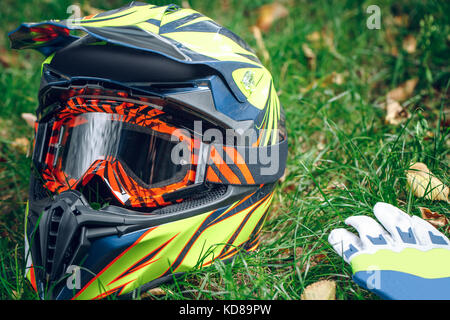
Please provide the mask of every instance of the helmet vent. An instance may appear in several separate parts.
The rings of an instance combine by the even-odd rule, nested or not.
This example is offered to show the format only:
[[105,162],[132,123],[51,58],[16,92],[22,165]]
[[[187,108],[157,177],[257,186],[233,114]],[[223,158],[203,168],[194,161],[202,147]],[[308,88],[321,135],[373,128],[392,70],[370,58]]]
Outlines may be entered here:
[[47,253],[46,266],[47,270],[51,270],[53,262],[54,254],[56,247],[57,232],[58,232],[59,225],[61,221],[62,215],[64,211],[63,210],[60,206],[56,206],[58,207],[53,208],[51,215],[50,224],[50,229],[48,234],[47,243]]
[[207,191],[198,194],[186,199],[182,202],[169,206],[163,208],[158,211],[158,214],[164,214],[173,213],[181,211],[186,210],[197,208],[208,204],[224,196],[227,190],[227,185],[221,185],[217,184]]

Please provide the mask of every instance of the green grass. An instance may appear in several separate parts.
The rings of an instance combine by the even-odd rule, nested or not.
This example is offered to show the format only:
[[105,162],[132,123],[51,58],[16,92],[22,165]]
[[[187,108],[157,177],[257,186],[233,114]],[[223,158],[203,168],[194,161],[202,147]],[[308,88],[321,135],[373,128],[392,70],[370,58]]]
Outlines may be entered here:
[[[238,256],[232,264],[217,263],[206,269],[191,272],[173,283],[161,285],[169,294],[156,299],[298,299],[306,286],[323,278],[337,281],[337,299],[377,299],[374,295],[362,289],[352,282],[350,269],[327,243],[328,232],[337,227],[344,227],[344,218],[357,214],[373,215],[371,210],[376,201],[385,201],[398,206],[410,214],[419,215],[418,207],[422,206],[450,217],[448,203],[417,199],[407,188],[405,172],[411,162],[423,161],[440,180],[450,186],[448,109],[450,68],[448,64],[450,37],[449,4],[442,1],[379,1],[382,25],[380,30],[366,29],[367,7],[374,1],[311,1],[279,0],[289,9],[289,16],[276,22],[270,31],[262,35],[271,59],[265,62],[272,74],[286,113],[289,138],[289,155],[286,178],[280,184],[267,222],[263,230],[262,243],[258,252],[249,256]],[[0,55],[16,57],[14,63],[0,65],[1,106],[0,111],[0,299],[35,299],[36,295],[23,277],[23,225],[29,173],[30,159],[13,144],[16,138],[26,137],[31,140],[33,132],[19,116],[24,112],[33,112],[37,104],[40,64],[43,59],[38,53],[26,51],[18,53],[10,51],[6,33],[24,22],[67,17],[66,9],[70,1],[35,0],[19,1],[5,0],[0,11]],[[229,10],[223,11],[222,1],[191,1],[191,6],[242,36],[262,56],[249,28],[257,19],[256,8],[271,1],[229,0]],[[407,122],[395,126],[384,123],[385,110],[381,107],[387,92],[412,77],[419,77],[419,82],[412,96],[403,103],[412,115]],[[333,37],[334,50],[323,44],[314,44],[306,38],[313,32],[322,30]],[[411,33],[417,40],[417,51],[410,55],[402,49],[402,38]],[[316,68],[311,70],[302,49],[302,43],[307,43],[316,55]],[[90,6],[102,9],[115,9],[126,2],[116,1],[91,1]],[[408,16],[408,24],[400,26],[393,23],[393,16]],[[333,72],[344,75],[343,83],[333,83],[329,80]],[[391,54],[393,46],[399,50],[396,56]],[[166,4],[164,0],[154,4]]]

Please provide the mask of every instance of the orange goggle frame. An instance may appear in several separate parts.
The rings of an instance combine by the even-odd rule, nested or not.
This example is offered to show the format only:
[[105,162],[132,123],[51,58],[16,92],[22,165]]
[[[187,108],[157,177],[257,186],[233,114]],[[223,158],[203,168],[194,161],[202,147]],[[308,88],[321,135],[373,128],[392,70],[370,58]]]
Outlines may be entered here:
[[[121,205],[132,207],[153,208],[183,201],[182,191],[188,186],[209,183],[236,185],[259,185],[276,182],[284,171],[287,153],[287,140],[282,141],[279,145],[260,147],[241,147],[202,143],[201,138],[184,130],[180,130],[177,126],[163,121],[165,112],[161,102],[147,97],[141,97],[130,99],[126,92],[117,92],[114,97],[95,95],[80,91],[67,99],[58,110],[52,121],[39,123],[37,127],[35,148],[33,158],[40,164],[40,172],[45,188],[55,193],[84,187],[95,177],[100,178],[108,187],[110,192]],[[58,154],[58,146],[64,143],[65,136],[60,132],[65,128],[78,125],[78,121],[72,121],[75,117],[90,113],[110,114],[113,120],[144,128],[149,128],[153,132],[176,138],[184,143],[189,152],[189,168],[182,177],[173,182],[155,187],[147,185],[135,177],[121,160],[110,155],[94,161],[80,177],[70,177],[63,169],[63,164]],[[252,164],[247,161],[253,158],[247,154],[261,150],[267,153],[277,154],[277,171],[267,174],[261,174],[261,168],[265,166],[258,160]]]
[[[164,113],[160,107],[147,101],[133,101],[119,98],[107,99],[99,97],[76,96],[71,98],[65,103],[52,122],[45,123],[48,138],[37,135],[38,142],[42,147],[35,146],[35,153],[41,153],[40,158],[43,164],[41,174],[45,188],[56,194],[71,189],[84,188],[95,176],[103,180],[117,200],[124,206],[137,207],[157,207],[171,204],[163,199],[162,195],[167,194],[194,183],[195,179],[195,171],[200,140],[191,137],[185,130],[180,130],[158,118]],[[79,118],[90,113],[110,114],[112,120],[148,129],[157,134],[169,137],[175,137],[189,149],[190,163],[188,170],[184,170],[184,175],[171,183],[157,187],[148,186],[130,172],[125,163],[114,157],[107,154],[91,163],[86,171],[80,177],[75,177],[64,171],[63,160],[71,161],[60,156],[60,150],[68,138],[68,130],[76,127],[82,124]],[[148,152],[142,148],[141,153]]]

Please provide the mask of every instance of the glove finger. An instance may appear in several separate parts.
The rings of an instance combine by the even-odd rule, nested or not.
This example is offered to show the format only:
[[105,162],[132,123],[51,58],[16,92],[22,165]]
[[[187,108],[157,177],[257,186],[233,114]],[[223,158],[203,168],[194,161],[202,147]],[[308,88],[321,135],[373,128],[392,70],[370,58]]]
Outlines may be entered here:
[[450,247],[450,242],[448,238],[428,222],[416,216],[412,216],[411,220],[414,233],[418,240],[421,245],[430,246],[446,246]]
[[394,241],[398,243],[413,245],[417,244],[417,241],[414,235],[411,222],[411,217],[407,214],[398,208],[387,203],[379,202],[374,206],[374,213],[376,217],[390,234]]
[[346,219],[345,223],[353,227],[358,231],[363,247],[365,248],[376,245],[378,246],[387,245],[393,245],[393,241],[391,237],[387,231],[374,219],[370,217],[366,216],[353,216]]
[[348,263],[350,263],[351,257],[356,253],[363,250],[362,244],[360,239],[354,234],[344,229],[340,228],[338,229],[332,230],[328,238],[328,242],[332,245],[333,249]]

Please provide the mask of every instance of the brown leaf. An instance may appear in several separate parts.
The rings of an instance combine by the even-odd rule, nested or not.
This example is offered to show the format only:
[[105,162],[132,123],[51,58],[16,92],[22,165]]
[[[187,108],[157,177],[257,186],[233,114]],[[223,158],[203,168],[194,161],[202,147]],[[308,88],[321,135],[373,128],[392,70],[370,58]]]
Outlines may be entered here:
[[344,190],[348,187],[345,184],[345,183],[337,181],[331,180],[327,187],[326,186],[326,191],[330,191],[338,189],[343,190]]
[[284,194],[285,193],[294,192],[298,187],[296,183],[294,182],[290,182],[292,183],[289,183],[282,189]]
[[340,85],[344,84],[345,80],[345,75],[341,73],[339,73],[333,72],[332,82],[338,85]]
[[316,31],[315,31],[311,33],[306,36],[307,40],[312,42],[316,42],[321,40],[321,36],[320,32]]
[[389,98],[386,104],[386,111],[385,122],[390,124],[397,125],[409,118],[411,116],[407,110],[400,105],[400,103],[394,100],[390,99]]
[[403,83],[398,87],[388,92],[387,97],[389,99],[395,100],[400,102],[405,100],[409,98],[412,95],[415,88],[417,84],[419,79],[417,77],[412,79],[411,79]]
[[311,70],[315,70],[316,68],[316,56],[315,54],[309,46],[305,43],[302,44],[302,49],[304,54],[308,60],[308,65]]
[[336,283],[331,280],[321,280],[306,287],[301,295],[301,300],[335,300],[336,288]]
[[23,137],[21,138],[17,138],[13,141],[11,145],[16,149],[21,152],[25,154],[28,152],[29,146],[29,141],[27,138]]
[[13,51],[4,49],[5,48],[0,48],[0,63],[4,68],[8,68],[10,67],[18,64],[18,56],[17,51]]
[[334,71],[333,72],[319,79],[314,79],[309,85],[304,88],[300,88],[300,91],[304,94],[311,90],[312,89],[317,87],[318,85],[323,88],[330,86],[332,84],[341,85],[345,83],[345,78],[347,77],[348,73],[338,73]]
[[419,207],[419,209],[421,213],[421,217],[437,228],[443,227],[447,227],[446,230],[447,232],[450,231],[450,221],[445,215],[434,212],[433,213],[430,209],[423,207]]
[[286,17],[290,12],[281,4],[277,2],[273,2],[275,3],[264,5],[259,8],[259,15],[256,24],[257,27],[264,32],[267,32],[272,26],[275,21],[282,18]]
[[321,37],[324,42],[325,46],[332,52],[335,52],[336,50],[334,44],[334,33],[330,30],[328,30],[324,28],[324,29],[321,30]]
[[21,116],[26,122],[30,127],[34,128],[35,124],[35,123],[37,119],[35,115],[31,113],[22,113]]
[[395,57],[399,56],[398,55],[398,48],[396,46],[392,46],[390,50],[390,54]]
[[[155,288],[151,289],[141,294],[141,298],[150,298],[150,299],[154,297],[155,296],[163,296],[169,293],[159,287],[157,287]],[[170,294],[170,291],[169,292]]]
[[231,6],[230,4],[230,0],[221,0],[220,3],[221,11],[224,12],[229,11]]
[[439,179],[435,177],[425,164],[419,162],[412,164],[406,174],[408,187],[412,189],[413,193],[418,197],[434,201],[435,200],[447,201],[448,203],[449,188],[442,183]]
[[86,2],[81,6],[83,13],[84,13],[88,16],[93,16],[103,12],[104,11],[97,8],[93,7],[88,3],[90,2]]
[[256,40],[257,46],[263,57],[263,59],[266,63],[268,61],[270,57],[268,52],[266,48],[262,37],[261,31],[258,26],[253,26],[250,28],[253,35]]
[[181,5],[183,9],[184,8],[187,9],[191,9],[191,7],[188,0],[183,0]]
[[393,19],[393,23],[397,26],[404,27],[408,25],[409,19],[408,15],[398,15],[400,16],[395,16]]
[[407,35],[403,40],[402,46],[404,50],[410,54],[414,53],[416,50],[417,45],[417,41],[415,37],[412,35]]
[[304,251],[305,250],[301,247],[296,247],[295,252],[295,254],[297,258],[302,255],[303,255]]

